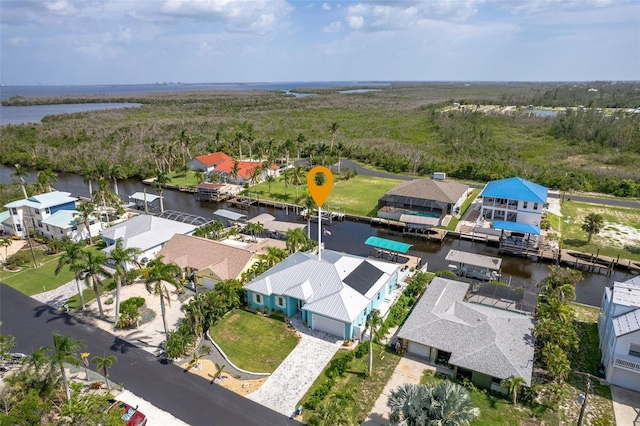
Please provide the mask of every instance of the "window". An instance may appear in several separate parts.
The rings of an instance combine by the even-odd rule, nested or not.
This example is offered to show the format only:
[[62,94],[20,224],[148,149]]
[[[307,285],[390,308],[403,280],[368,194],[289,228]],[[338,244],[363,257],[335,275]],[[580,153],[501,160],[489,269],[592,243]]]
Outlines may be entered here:
[[16,224],[16,230],[20,232],[22,231],[22,229],[21,224]]
[[38,221],[38,227],[41,228],[42,228],[42,222],[40,221]]
[[533,206],[534,210],[538,210],[538,203],[534,203],[534,208]]
[[11,212],[13,215],[17,215],[17,209],[15,208],[11,208]]
[[285,307],[286,305],[285,300],[282,296],[278,296],[277,299],[276,305],[279,307]]
[[639,357],[640,359],[640,345],[631,344],[630,346],[629,353],[630,356]]
[[381,295],[380,291],[377,295],[377,300],[380,300]]
[[46,214],[50,214],[50,208],[45,208],[45,212]]
[[89,223],[89,225],[93,225],[95,222],[95,220],[90,220]]
[[49,225],[45,225],[46,227],[46,229],[49,233],[50,230],[48,226]]
[[76,231],[78,229],[77,226],[72,226],[72,231]]
[[527,209],[528,207],[528,203],[527,201],[523,201],[523,209]]
[[255,293],[254,294],[254,302],[257,304],[262,304],[262,295]]

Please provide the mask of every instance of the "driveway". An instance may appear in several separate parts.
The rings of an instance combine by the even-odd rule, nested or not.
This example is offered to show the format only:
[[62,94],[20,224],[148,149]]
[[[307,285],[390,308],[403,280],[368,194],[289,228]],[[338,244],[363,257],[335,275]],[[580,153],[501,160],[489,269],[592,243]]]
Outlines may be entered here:
[[640,393],[613,385],[611,385],[611,389],[614,411],[615,412],[616,424],[622,426],[640,426]]
[[371,412],[362,424],[362,426],[389,426],[390,424],[388,417],[389,411],[387,404],[387,400],[392,390],[396,389],[401,385],[407,383],[419,384],[424,370],[429,369],[435,371],[435,367],[429,365],[414,358],[404,356],[398,364],[379,398],[377,399]]
[[296,405],[304,395],[324,368],[341,346],[343,341],[327,333],[311,330],[304,326],[299,315],[291,319],[293,324],[302,336],[299,343],[267,380],[258,390],[248,395],[247,398],[278,412],[286,416],[291,416],[296,409]]

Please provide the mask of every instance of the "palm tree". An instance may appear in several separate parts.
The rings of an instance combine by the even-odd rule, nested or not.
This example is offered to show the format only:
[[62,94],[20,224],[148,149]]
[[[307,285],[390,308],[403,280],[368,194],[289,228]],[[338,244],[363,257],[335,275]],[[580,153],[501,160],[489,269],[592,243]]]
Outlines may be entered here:
[[80,365],[80,362],[74,354],[74,352],[82,348],[83,344],[72,337],[68,336],[62,336],[57,332],[53,332],[53,338],[54,344],[53,348],[54,352],[52,358],[52,360],[60,369],[67,400],[68,402],[71,397],[68,381],[64,365],[65,363],[75,365],[75,366]]
[[115,196],[119,196],[118,184],[118,180],[126,178],[126,175],[122,166],[118,164],[116,164],[111,168],[110,172],[110,176],[113,181],[114,190]]
[[294,253],[302,247],[303,247],[307,240],[307,236],[305,235],[303,230],[299,228],[291,229],[286,231],[285,235],[286,241],[286,246],[290,253]]
[[370,376],[372,372],[373,356],[373,342],[377,337],[378,330],[383,322],[378,309],[373,309],[367,317],[363,334],[369,333],[369,356],[368,373]]
[[26,183],[24,178],[29,176],[29,172],[23,166],[19,164],[15,164],[15,172],[11,175],[13,176],[17,178],[18,178],[24,197],[26,200],[28,197],[27,192],[25,186]]
[[344,149],[344,146],[342,142],[338,142],[338,143],[336,146],[336,150],[338,154],[338,174],[340,174],[341,170],[341,153]]
[[154,182],[155,187],[156,187],[160,197],[160,209],[162,213],[164,211],[163,198],[163,186],[171,181],[168,174],[164,172],[159,172]]
[[330,149],[332,152],[334,143],[336,137],[340,132],[339,130],[339,126],[337,122],[333,122],[329,128],[329,132],[331,136],[331,144]]
[[508,389],[509,394],[511,394],[513,398],[513,404],[516,405],[517,401],[517,396],[519,391],[522,386],[526,384],[525,380],[522,377],[514,376],[513,375],[501,381],[500,386],[504,388]]
[[[311,239],[310,233],[311,223],[311,219],[316,211],[318,207],[313,198],[308,191],[305,195],[305,201],[304,205],[305,211],[305,218],[307,221],[307,238]],[[319,222],[318,226],[321,226],[321,223]]]
[[234,163],[230,172],[229,171],[229,176],[236,184],[238,183],[239,169],[240,171],[239,163],[238,161],[234,161]]
[[75,209],[78,213],[73,216],[80,218],[83,223],[84,224],[88,234],[89,243],[91,244],[92,239],[90,227],[90,223],[96,210],[96,204],[90,201],[84,201],[79,204],[77,204]]
[[89,192],[90,197],[93,193],[93,180],[97,179],[97,175],[95,169],[96,168],[87,168],[81,173],[84,179],[84,182],[87,183],[89,191]]
[[288,253],[284,250],[280,248],[276,247],[269,246],[265,248],[268,250],[265,257],[265,260],[270,268],[271,267],[283,260],[288,256]]
[[233,142],[237,144],[238,145],[239,153],[239,158],[241,162],[242,160],[242,140],[244,139],[244,135],[240,132],[236,132]]
[[604,221],[602,216],[597,213],[591,212],[586,216],[582,225],[582,230],[588,233],[588,237],[587,244],[591,242],[592,235],[600,233],[604,225]]
[[266,178],[266,180],[268,184],[268,191],[270,195],[271,193],[271,184],[275,182],[276,180],[274,176],[270,174],[268,174]]
[[50,169],[45,169],[37,173],[36,182],[38,188],[38,192],[49,192],[53,191],[52,185],[57,182],[57,174]]
[[392,424],[405,425],[447,425],[464,426],[468,425],[480,415],[480,410],[473,406],[467,390],[463,387],[447,380],[435,385],[402,384],[397,390],[392,390],[388,399],[387,404],[391,411],[389,418]]
[[120,308],[120,297],[122,282],[127,273],[127,264],[133,263],[139,267],[140,265],[137,260],[137,256],[142,254],[141,250],[135,247],[123,248],[123,241],[120,237],[116,242],[114,247],[109,254],[108,259],[114,262],[115,275],[116,279],[115,317],[115,321],[117,322],[119,318]]
[[344,426],[350,426],[354,424],[351,410],[349,405],[337,398],[332,398],[322,402],[314,412],[313,416],[309,419],[308,424],[311,426],[333,426],[337,425]]
[[286,168],[282,174],[282,179],[281,179],[284,183],[284,195],[287,196],[288,188],[288,186],[291,180],[291,170]]
[[196,185],[198,185],[203,182],[204,178],[204,172],[201,170],[196,170],[194,173],[194,177],[196,181]]
[[328,147],[326,144],[322,143],[318,145],[317,152],[317,153],[322,156],[322,164],[324,167],[327,154],[332,148]]
[[299,195],[298,189],[300,185],[303,185],[306,181],[306,172],[303,166],[296,166],[292,171],[291,176],[293,185],[295,185],[296,189],[296,199],[298,199]]
[[0,238],[0,247],[4,247],[5,249],[5,253],[4,260],[6,261],[8,257],[8,246],[9,248],[12,244],[12,241],[8,238]]
[[80,280],[84,271],[83,258],[84,254],[82,250],[84,246],[84,242],[73,243],[75,242],[68,242],[64,247],[65,253],[58,258],[58,262],[54,273],[57,277],[64,266],[68,266],[69,270],[73,271],[77,287],[79,297],[81,302],[82,310],[86,309],[83,291],[80,284]]
[[220,238],[220,233],[223,229],[224,231],[224,224],[221,222],[216,220],[211,226],[212,232],[214,232],[215,238],[218,239]]
[[106,385],[108,390],[110,390],[110,386],[108,376],[109,378],[108,370],[117,360],[116,356],[112,355],[108,356],[105,355],[104,357],[94,356],[92,362],[96,364],[97,369],[102,370]]
[[258,222],[253,222],[255,223],[248,223],[247,226],[251,225],[250,230],[252,233],[254,241],[257,241],[257,235],[258,235],[264,230],[264,226],[262,223]]
[[220,378],[224,372],[227,372],[226,368],[226,364],[222,364],[214,363],[216,372],[215,373],[214,375],[211,383],[213,383],[215,379]]
[[297,136],[296,140],[297,154],[297,160],[299,161],[301,157],[300,156],[301,146],[303,146],[306,142],[306,137],[301,133]]
[[170,299],[168,289],[163,282],[168,282],[179,288],[180,283],[176,277],[181,273],[180,268],[174,264],[165,264],[162,255],[147,264],[146,268],[143,269],[142,274],[147,291],[150,293],[160,297],[161,310],[164,328],[167,339],[169,338],[169,331],[166,316],[165,297],[170,306]]
[[81,263],[85,277],[85,282],[88,287],[92,287],[95,294],[99,310],[99,314],[100,318],[104,318],[104,314],[100,297],[100,291],[99,287],[103,285],[102,277],[111,277],[112,275],[104,266],[107,260],[106,254],[88,249],[82,249],[83,253]]

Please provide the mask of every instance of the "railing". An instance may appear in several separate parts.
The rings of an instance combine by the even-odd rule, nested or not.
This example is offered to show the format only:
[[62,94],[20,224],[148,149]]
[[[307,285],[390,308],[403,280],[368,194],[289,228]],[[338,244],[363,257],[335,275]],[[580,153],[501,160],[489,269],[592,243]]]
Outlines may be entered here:
[[617,355],[614,360],[614,366],[640,373],[640,359],[638,358],[633,359],[629,357]]

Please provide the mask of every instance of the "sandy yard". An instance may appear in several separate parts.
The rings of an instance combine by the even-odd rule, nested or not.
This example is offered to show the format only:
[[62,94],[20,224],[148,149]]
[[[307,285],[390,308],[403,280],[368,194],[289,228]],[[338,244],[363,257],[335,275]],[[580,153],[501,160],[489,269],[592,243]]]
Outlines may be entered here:
[[615,223],[604,222],[604,226],[598,236],[605,238],[610,241],[611,245],[619,248],[632,247],[640,250],[640,230],[632,227]]
[[[259,379],[251,380],[241,380],[231,377],[229,373],[225,372],[223,376],[227,377],[223,380],[217,380],[216,383],[223,387],[243,396],[245,396],[259,388],[267,380],[268,376]],[[204,359],[199,359],[200,369],[197,370],[193,368],[191,362],[186,362],[180,365],[183,368],[194,374],[198,375],[208,380],[212,380],[216,372],[215,364],[212,361]]]

